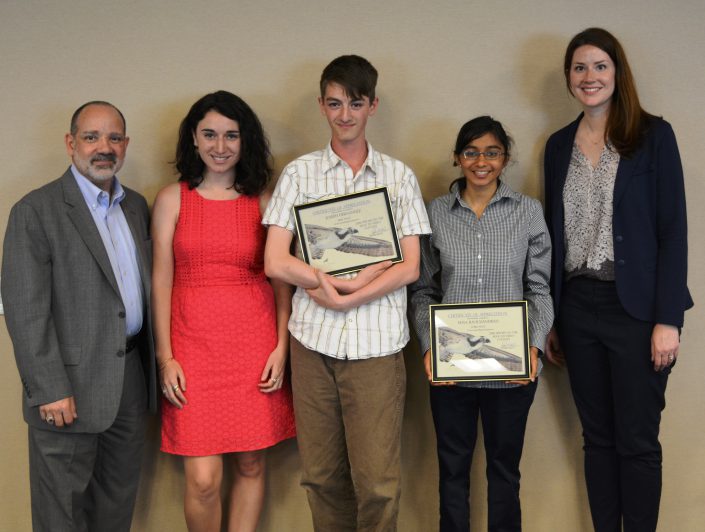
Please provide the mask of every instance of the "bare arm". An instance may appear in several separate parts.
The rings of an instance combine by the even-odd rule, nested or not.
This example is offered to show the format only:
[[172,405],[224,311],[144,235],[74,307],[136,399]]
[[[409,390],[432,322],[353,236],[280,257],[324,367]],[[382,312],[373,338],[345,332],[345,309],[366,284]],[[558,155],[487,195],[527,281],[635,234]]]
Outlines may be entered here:
[[327,278],[335,289],[342,294],[348,294],[356,291],[365,286],[375,279],[394,264],[389,260],[369,265],[361,270],[352,278],[346,279],[333,276],[327,276]]
[[339,294],[330,279],[331,276],[318,271],[316,273],[320,286],[306,290],[311,298],[320,305],[330,309],[342,311],[360,306],[388,294],[415,281],[419,277],[420,249],[419,238],[416,234],[401,238],[400,243],[404,258],[403,262],[395,264],[387,269],[367,284],[348,294]]
[[291,301],[292,293],[291,286],[279,280],[271,280],[274,292],[277,317],[277,329],[278,347],[282,347],[286,351],[288,348],[289,340],[288,327],[288,323],[291,313]]
[[[292,292],[290,284],[278,279],[270,279],[274,294],[276,310],[277,336],[277,345],[268,358],[264,368],[258,385],[261,391],[266,393],[278,390],[282,387],[289,344],[288,323],[291,313],[291,302]],[[260,212],[263,214],[271,197],[271,192],[264,192],[260,197]]]
[[170,334],[171,320],[171,302],[174,274],[173,240],[180,207],[180,185],[176,183],[166,187],[159,192],[155,201],[152,218],[153,257],[152,280],[152,308],[157,360],[160,371],[160,381],[163,393],[175,406],[182,407],[186,402],[183,392],[186,388],[186,381],[181,366],[173,357]]
[[259,385],[261,392],[272,392],[281,388],[284,380],[284,373],[289,346],[288,323],[291,312],[291,297],[292,295],[291,286],[280,280],[272,279],[271,282],[274,292],[276,309],[277,329],[277,336],[278,340],[277,345],[268,358],[261,376]]
[[268,230],[265,251],[265,274],[271,279],[281,280],[290,285],[298,286],[307,289],[317,287],[319,283],[316,276],[315,269],[290,253],[291,244],[294,236],[292,232],[282,227],[271,225]]

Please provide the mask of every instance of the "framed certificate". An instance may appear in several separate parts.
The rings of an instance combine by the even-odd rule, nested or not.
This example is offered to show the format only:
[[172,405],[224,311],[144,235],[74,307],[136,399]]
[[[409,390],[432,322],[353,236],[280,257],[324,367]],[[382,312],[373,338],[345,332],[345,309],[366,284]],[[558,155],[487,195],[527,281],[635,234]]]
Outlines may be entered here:
[[336,275],[357,271],[368,265],[387,260],[400,263],[403,259],[393,217],[387,187],[382,187],[361,192],[344,195],[294,206],[295,219],[303,261],[326,273]]
[[454,381],[475,381],[518,380],[530,378],[530,362],[528,336],[527,301],[430,305],[431,360],[433,382]]

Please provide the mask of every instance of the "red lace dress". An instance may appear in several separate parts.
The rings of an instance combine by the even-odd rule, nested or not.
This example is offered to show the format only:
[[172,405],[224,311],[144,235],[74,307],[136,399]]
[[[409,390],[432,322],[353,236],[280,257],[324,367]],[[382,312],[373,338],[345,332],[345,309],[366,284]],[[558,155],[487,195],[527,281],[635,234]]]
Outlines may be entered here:
[[257,386],[268,357],[277,344],[274,296],[263,270],[265,232],[262,226],[258,198],[243,195],[233,200],[208,200],[182,182],[180,211],[173,242],[175,265],[172,299],[171,332],[173,355],[185,372],[187,405],[181,410],[162,399],[162,451],[190,457],[262,449],[296,435],[288,378],[281,390],[267,394],[260,392]]

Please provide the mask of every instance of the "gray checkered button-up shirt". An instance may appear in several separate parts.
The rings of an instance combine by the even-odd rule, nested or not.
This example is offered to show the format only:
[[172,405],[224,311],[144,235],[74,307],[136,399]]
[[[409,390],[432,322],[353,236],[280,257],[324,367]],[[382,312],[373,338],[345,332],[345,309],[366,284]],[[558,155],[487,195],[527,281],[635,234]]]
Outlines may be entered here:
[[[424,204],[416,178],[411,169],[399,161],[376,151],[368,143],[368,157],[358,173],[354,176],[351,167],[337,156],[331,147],[305,155],[293,161],[283,171],[261,222],[265,225],[277,225],[295,233],[294,205],[384,186],[388,190],[398,237],[427,234],[431,231]],[[334,311],[317,305],[302,288],[297,288],[293,297],[289,331],[301,344],[310,349],[338,359],[363,359],[389,355],[402,349],[409,342],[409,329],[406,317],[407,294],[405,286],[369,303],[346,311]]]
[[[542,350],[554,316],[549,289],[551,245],[541,206],[538,201],[513,191],[506,183],[500,181],[497,191],[479,220],[463,200],[456,186],[451,192],[432,201],[427,209],[433,234],[421,240],[421,272],[419,280],[410,287],[410,302],[417,335],[423,354],[430,348],[429,305],[441,303],[463,303],[528,300],[529,344]],[[500,388],[516,386],[500,382],[461,383],[465,386]]]

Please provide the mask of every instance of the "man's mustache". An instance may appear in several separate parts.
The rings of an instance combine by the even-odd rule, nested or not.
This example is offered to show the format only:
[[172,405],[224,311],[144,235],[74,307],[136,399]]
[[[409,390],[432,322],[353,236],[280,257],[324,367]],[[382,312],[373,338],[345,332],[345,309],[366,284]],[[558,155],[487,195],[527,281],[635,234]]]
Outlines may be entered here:
[[99,161],[109,161],[113,163],[117,162],[116,161],[116,155],[114,154],[109,153],[107,154],[97,154],[93,157],[92,157],[90,161],[91,163]]

